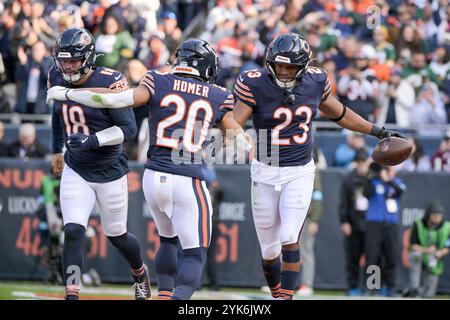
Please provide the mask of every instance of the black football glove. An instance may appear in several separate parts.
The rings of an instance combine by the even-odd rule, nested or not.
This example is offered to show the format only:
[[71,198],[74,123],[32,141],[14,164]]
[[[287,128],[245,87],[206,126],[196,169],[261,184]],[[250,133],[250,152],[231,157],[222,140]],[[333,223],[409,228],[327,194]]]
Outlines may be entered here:
[[68,142],[67,142],[70,149],[74,151],[79,151],[99,148],[99,143],[98,139],[96,135],[86,135],[82,133],[73,133],[69,138]]
[[387,138],[394,137],[402,138],[403,139],[408,139],[398,132],[385,129],[384,127],[380,128],[374,125],[371,130],[370,134],[373,136],[377,137],[380,140]]

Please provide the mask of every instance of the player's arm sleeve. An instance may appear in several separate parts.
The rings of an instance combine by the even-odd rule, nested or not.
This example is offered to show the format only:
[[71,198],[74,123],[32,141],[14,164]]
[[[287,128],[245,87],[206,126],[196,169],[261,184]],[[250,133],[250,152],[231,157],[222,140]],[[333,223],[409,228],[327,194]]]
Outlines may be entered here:
[[[137,133],[137,126],[133,110],[127,109],[113,109],[108,111],[110,115],[116,125],[115,127],[119,128],[123,134],[123,138],[121,142],[115,143],[120,144],[126,141],[132,140],[136,137]],[[99,142],[101,142],[100,140],[99,138]],[[98,137],[98,132],[97,135]]]
[[[325,78],[324,86],[322,92],[321,102],[326,100],[330,94],[331,92],[331,84],[330,80],[326,74],[326,80]],[[327,73],[324,70],[325,74]]]
[[218,121],[220,122],[224,116],[227,112],[233,111],[234,107],[234,99],[232,94],[230,93],[229,92],[225,99],[222,103],[219,108],[219,114]]
[[53,107],[52,116],[52,150],[54,154],[58,153],[62,153],[64,142],[63,129],[60,120],[59,116],[56,112],[54,108]]
[[236,82],[234,86],[233,93],[235,99],[242,102],[253,109],[256,108],[257,105],[255,97],[249,84],[247,83],[249,82],[247,76],[244,74],[240,74],[242,75],[239,75]]
[[139,86],[141,86],[145,88],[147,90],[151,97],[155,95],[156,89],[156,84],[155,79],[156,75],[152,71],[148,71],[143,79],[140,81]]

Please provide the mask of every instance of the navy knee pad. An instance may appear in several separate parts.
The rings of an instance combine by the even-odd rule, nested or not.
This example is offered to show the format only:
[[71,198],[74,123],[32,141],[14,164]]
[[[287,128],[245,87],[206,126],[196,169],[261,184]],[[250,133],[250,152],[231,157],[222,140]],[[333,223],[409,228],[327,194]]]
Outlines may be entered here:
[[83,241],[85,236],[86,229],[81,225],[73,223],[69,223],[64,226],[64,241],[65,245],[77,242],[78,241]]

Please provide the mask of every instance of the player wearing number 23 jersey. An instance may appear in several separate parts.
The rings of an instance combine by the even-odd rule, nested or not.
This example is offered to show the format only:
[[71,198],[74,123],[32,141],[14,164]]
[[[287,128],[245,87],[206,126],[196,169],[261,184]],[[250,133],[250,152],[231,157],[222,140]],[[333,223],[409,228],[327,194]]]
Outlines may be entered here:
[[330,82],[324,70],[310,66],[312,52],[306,40],[298,34],[290,33],[278,36],[268,47],[265,68],[245,72],[238,77],[233,93],[237,102],[233,113],[236,121],[242,126],[252,114],[257,136],[257,157],[251,163],[252,193],[252,212],[263,258],[262,267],[273,297],[283,299],[292,299],[300,267],[300,259],[298,239],[310,205],[312,195],[315,171],[315,166],[312,156],[311,122],[319,110],[332,120],[348,129],[381,137],[386,135],[387,130],[377,128],[344,106],[330,95]]
[[[237,138],[244,139],[242,128],[234,121],[231,111],[234,106],[233,95],[227,90],[213,84],[218,73],[218,58],[213,48],[205,40],[186,40],[176,51],[176,59],[171,73],[148,72],[137,88],[117,93],[96,93],[91,90],[68,90],[64,88],[49,90],[48,95],[53,99],[60,100],[66,95],[71,99],[98,108],[117,108],[147,105],[149,109],[149,118],[150,142],[143,180],[143,190],[150,211],[156,223],[161,242],[155,261],[156,274],[158,279],[159,299],[189,299],[199,284],[210,240],[212,207],[210,198],[202,173],[202,150],[209,130],[216,124],[222,130],[230,129]],[[178,243],[182,245],[184,256],[180,268],[177,268],[177,253]]]

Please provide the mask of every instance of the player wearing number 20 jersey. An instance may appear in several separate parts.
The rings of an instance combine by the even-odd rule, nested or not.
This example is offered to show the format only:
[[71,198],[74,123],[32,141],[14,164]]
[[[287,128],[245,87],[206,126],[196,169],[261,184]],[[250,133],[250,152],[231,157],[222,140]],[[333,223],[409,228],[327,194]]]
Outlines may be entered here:
[[[234,107],[233,95],[227,90],[214,84],[204,83],[172,73],[163,74],[156,71],[149,71],[141,83],[149,91],[151,98],[149,105],[150,116],[149,120],[150,140],[148,154],[148,160],[145,167],[152,170],[185,176],[204,180],[201,168],[201,156],[195,158],[195,154],[201,154],[209,129],[222,120],[223,116]],[[180,156],[179,163],[175,157],[185,154],[190,156],[184,158]]]

